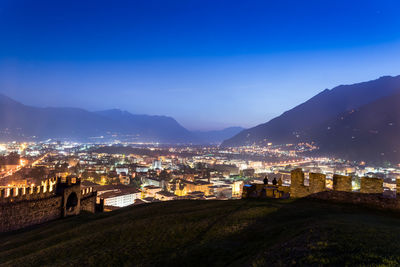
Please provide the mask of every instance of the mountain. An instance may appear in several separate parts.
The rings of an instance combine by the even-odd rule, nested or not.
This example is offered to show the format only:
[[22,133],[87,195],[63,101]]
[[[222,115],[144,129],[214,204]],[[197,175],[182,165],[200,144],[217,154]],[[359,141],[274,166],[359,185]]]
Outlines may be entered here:
[[94,113],[119,123],[120,125],[121,132],[127,135],[135,135],[142,140],[152,141],[153,140],[157,140],[162,143],[198,143],[199,141],[193,134],[182,126],[174,119],[170,117],[164,116],[135,115],[128,112],[115,109],[110,110],[100,111]]
[[112,129],[118,126],[115,122],[109,120],[85,110],[76,108],[39,108],[27,106],[15,101],[5,95],[0,95],[0,140],[24,140],[34,138],[63,138],[80,139],[92,136],[97,136],[106,133],[108,129]]
[[385,162],[400,163],[400,141],[399,137],[400,133],[400,93],[392,95],[382,98],[358,108],[342,114],[336,118],[323,123],[310,130],[308,134],[310,140],[316,140],[320,148],[318,153],[326,155],[332,155],[350,159],[357,159],[369,162],[380,163]]
[[245,129],[241,127],[229,127],[221,130],[209,131],[196,131],[192,132],[198,137],[198,139],[208,143],[215,144],[219,144],[225,140],[234,136]]
[[224,141],[221,146],[235,146],[257,144],[261,145],[267,142],[280,143],[288,143],[300,141],[307,130],[317,125],[335,117],[343,113],[374,101],[382,97],[391,95],[400,91],[400,76],[393,77],[389,76],[385,76],[376,80],[350,85],[341,85],[330,90],[326,89],[312,98],[266,123],[257,126],[243,131],[231,138]]
[[326,89],[312,98],[266,123],[241,132],[232,138],[224,141],[221,146],[234,146],[255,144],[262,145],[269,141],[276,144],[295,143],[306,141],[314,141],[319,148],[317,154],[336,156],[349,159],[371,161],[381,163],[387,161],[395,163],[400,162],[400,158],[397,154],[400,150],[400,146],[395,137],[400,134],[399,121],[398,103],[400,91],[400,76],[393,77],[385,76],[376,80],[350,85],[341,85],[330,90]]
[[192,132],[187,130],[171,117],[163,116],[138,115],[116,109],[94,112],[90,112],[86,110],[77,108],[41,108],[24,105],[4,95],[0,94],[0,141],[16,141],[55,139],[62,139],[85,142],[90,141],[104,141],[117,140],[134,142],[184,143],[205,144],[216,143],[231,137],[240,131],[242,128],[233,127],[220,131],[200,132]]
[[75,108],[41,108],[26,106],[4,95],[0,95],[0,139],[5,141],[35,139],[41,140],[49,138],[85,141],[112,138],[134,141],[151,142],[161,142],[165,143],[178,142],[186,143],[196,141],[195,137],[172,118],[163,116],[134,115],[127,112],[116,110],[97,112],[90,112],[83,109]]

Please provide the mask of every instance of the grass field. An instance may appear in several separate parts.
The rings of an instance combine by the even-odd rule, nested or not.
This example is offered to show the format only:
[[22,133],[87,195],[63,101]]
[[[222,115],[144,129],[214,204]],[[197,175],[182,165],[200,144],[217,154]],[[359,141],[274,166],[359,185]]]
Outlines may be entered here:
[[181,266],[218,265],[324,265],[400,265],[400,214],[365,209],[361,207],[302,199],[303,200],[253,200],[219,201],[186,201],[164,202],[126,208],[114,212],[99,214],[86,214],[57,221],[0,236],[0,264],[20,266],[29,265],[93,265],[104,266],[115,265],[164,266],[177,265]]

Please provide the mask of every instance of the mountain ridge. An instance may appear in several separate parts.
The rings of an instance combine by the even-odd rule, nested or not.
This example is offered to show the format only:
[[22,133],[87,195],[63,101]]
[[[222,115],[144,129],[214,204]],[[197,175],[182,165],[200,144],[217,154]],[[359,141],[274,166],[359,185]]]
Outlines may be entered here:
[[[84,142],[91,142],[108,141],[114,138],[122,141],[135,142],[184,143],[207,144],[215,142],[215,138],[212,133],[204,135],[200,137],[195,133],[188,130],[181,125],[173,118],[168,116],[158,115],[133,114],[127,111],[123,111],[118,109],[114,109],[92,112],[81,108],[63,107],[34,107],[23,104],[5,95],[0,93],[0,140],[5,141],[18,141],[54,139],[63,139]],[[220,142],[224,139],[231,136],[224,135]]]
[[[323,131],[317,131],[321,136],[316,133],[311,133],[321,125],[335,119],[345,113],[352,110],[357,109],[383,98],[392,96],[400,93],[400,76],[383,76],[378,79],[349,85],[340,85],[331,89],[326,89],[311,98],[265,123],[243,131],[222,143],[222,147],[230,146],[251,145],[265,145],[268,141],[276,144],[293,143],[308,141],[314,141],[324,150],[329,141],[324,141]],[[340,139],[331,135],[331,143],[340,144]],[[361,155],[356,150],[354,155]],[[340,156],[343,153],[332,153]]]

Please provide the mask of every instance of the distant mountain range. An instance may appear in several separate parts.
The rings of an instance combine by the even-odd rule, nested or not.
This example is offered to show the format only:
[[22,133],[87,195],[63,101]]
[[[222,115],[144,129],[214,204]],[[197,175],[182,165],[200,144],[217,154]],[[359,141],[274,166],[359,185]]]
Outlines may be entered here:
[[303,103],[264,124],[245,130],[233,137],[224,141],[221,146],[264,145],[269,142],[277,144],[292,143],[297,143],[305,141],[314,141],[320,148],[318,152],[321,155],[330,155],[349,159],[383,163],[384,162],[400,163],[400,111],[400,76],[393,77],[385,76],[376,80],[350,85],[342,85],[329,90],[325,90]]
[[43,140],[51,138],[54,139],[98,142],[115,140],[138,142],[180,143],[185,144],[189,143],[200,144],[219,143],[243,130],[243,128],[237,127],[228,128],[220,131],[202,132],[192,132],[186,129],[178,123],[175,119],[165,116],[160,116],[138,115],[116,109],[96,112],[91,112],[83,109],[75,108],[42,108],[27,106],[20,103],[4,95],[0,94],[0,141],[7,141]]

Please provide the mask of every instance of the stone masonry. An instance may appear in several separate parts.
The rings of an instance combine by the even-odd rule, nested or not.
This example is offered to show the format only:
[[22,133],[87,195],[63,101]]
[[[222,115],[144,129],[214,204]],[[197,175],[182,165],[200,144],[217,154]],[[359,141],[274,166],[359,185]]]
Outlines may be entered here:
[[65,178],[55,178],[43,181],[41,185],[37,186],[17,188],[0,188],[0,232],[4,232],[16,230],[29,226],[39,224],[64,217],[78,214],[82,209],[91,212],[95,212],[96,199],[97,193],[91,188],[81,189],[79,178],[67,177]]
[[308,195],[309,195],[309,191],[308,187],[304,185],[304,179],[305,179],[303,170],[299,168],[291,171],[291,181],[290,192],[290,196],[294,198],[304,197]]
[[362,177],[361,179],[360,192],[363,193],[382,194],[383,192],[383,179],[377,178]]
[[324,191],[326,190],[326,175],[319,173],[310,173],[309,176],[309,193],[312,194]]
[[350,176],[346,176],[342,175],[334,174],[333,179],[333,190],[339,191],[352,192],[352,177]]

